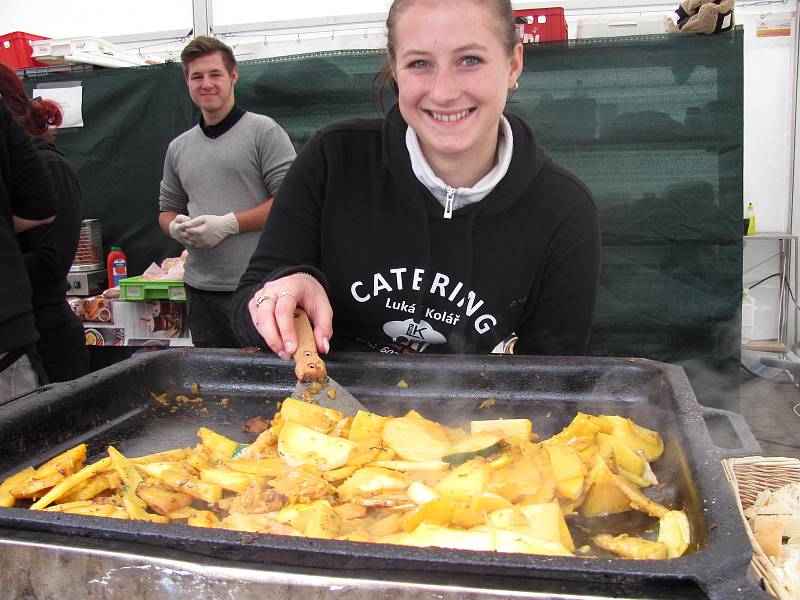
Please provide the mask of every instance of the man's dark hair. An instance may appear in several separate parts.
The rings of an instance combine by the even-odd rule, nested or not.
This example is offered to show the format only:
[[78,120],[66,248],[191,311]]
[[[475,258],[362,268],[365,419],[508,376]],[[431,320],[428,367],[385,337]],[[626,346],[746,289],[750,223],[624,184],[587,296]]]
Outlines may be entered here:
[[215,38],[206,36],[198,36],[185,46],[181,54],[181,59],[184,75],[188,76],[188,67],[189,63],[199,58],[219,52],[228,73],[232,74],[233,70],[237,65],[236,59],[232,50],[228,45]]

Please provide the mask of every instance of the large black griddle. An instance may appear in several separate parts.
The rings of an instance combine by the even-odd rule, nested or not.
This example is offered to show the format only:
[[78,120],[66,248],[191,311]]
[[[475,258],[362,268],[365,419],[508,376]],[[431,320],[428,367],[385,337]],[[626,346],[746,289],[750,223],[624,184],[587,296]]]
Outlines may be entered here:
[[[756,597],[758,591],[747,575],[752,551],[720,464],[721,457],[759,453],[758,445],[739,415],[699,406],[681,368],[648,360],[622,359],[492,356],[390,356],[356,353],[330,356],[327,362],[341,383],[374,412],[401,416],[412,407],[432,419],[459,427],[474,419],[527,417],[533,419],[536,433],[544,438],[562,429],[577,412],[626,415],[642,425],[659,431],[665,440],[665,454],[653,467],[666,489],[670,506],[687,510],[695,542],[685,557],[667,561],[637,561],[597,558],[564,558],[409,547],[275,536],[96,518],[21,509],[0,509],[0,529],[44,532],[60,538],[129,544],[159,552],[165,549],[227,561],[242,561],[257,569],[315,569],[368,578],[449,583],[484,581],[486,585],[518,590],[553,589],[634,597]],[[37,465],[81,441],[89,445],[89,462],[104,456],[110,443],[126,455],[134,456],[196,444],[195,432],[202,424],[245,443],[254,437],[241,432],[244,422],[252,416],[272,417],[279,401],[290,394],[296,383],[292,363],[244,350],[201,350],[182,349],[146,353],[65,384],[57,384],[0,405],[0,479],[31,464]],[[177,403],[176,394],[192,397],[191,385],[198,384],[203,403]],[[150,393],[169,395],[166,406],[154,400]],[[397,387],[402,378],[409,387]]]

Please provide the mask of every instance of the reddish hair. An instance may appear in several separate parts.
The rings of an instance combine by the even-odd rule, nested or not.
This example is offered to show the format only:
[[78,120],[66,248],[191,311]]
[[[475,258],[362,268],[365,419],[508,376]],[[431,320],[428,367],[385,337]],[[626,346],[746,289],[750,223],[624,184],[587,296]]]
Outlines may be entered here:
[[62,109],[55,101],[39,99],[33,101],[29,100],[22,82],[13,70],[4,65],[0,64],[0,95],[6,106],[32,137],[44,139],[50,141],[54,135],[50,127],[59,127],[63,121]]

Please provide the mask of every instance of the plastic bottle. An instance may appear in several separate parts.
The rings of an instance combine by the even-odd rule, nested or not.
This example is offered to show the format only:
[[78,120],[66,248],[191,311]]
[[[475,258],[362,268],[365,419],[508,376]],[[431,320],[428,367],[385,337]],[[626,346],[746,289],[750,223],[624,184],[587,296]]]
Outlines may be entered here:
[[745,288],[743,291],[742,302],[742,342],[746,342],[750,341],[753,332],[755,328],[755,322],[757,307],[754,299],[749,292],[749,288]]
[[111,288],[118,286],[120,280],[127,278],[127,261],[126,256],[119,246],[112,246],[107,259],[108,286]]
[[756,232],[756,227],[755,214],[752,202],[747,204],[746,217],[748,223],[747,228],[746,235],[754,235]]

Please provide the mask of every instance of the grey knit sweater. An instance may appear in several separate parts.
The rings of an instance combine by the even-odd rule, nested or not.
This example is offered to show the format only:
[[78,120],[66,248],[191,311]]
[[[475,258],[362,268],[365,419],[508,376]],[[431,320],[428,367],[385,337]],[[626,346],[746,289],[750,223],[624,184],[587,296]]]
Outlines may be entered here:
[[[198,125],[173,140],[168,147],[160,189],[159,207],[161,211],[172,211],[192,217],[208,214],[221,215],[250,209],[275,196],[288,169],[295,157],[295,152],[287,133],[269,117],[248,112],[229,130],[215,139],[208,138]],[[185,268],[185,282],[193,287],[211,291],[231,291],[235,289],[258,242],[262,231],[250,231],[228,237],[212,249],[190,249]]]

